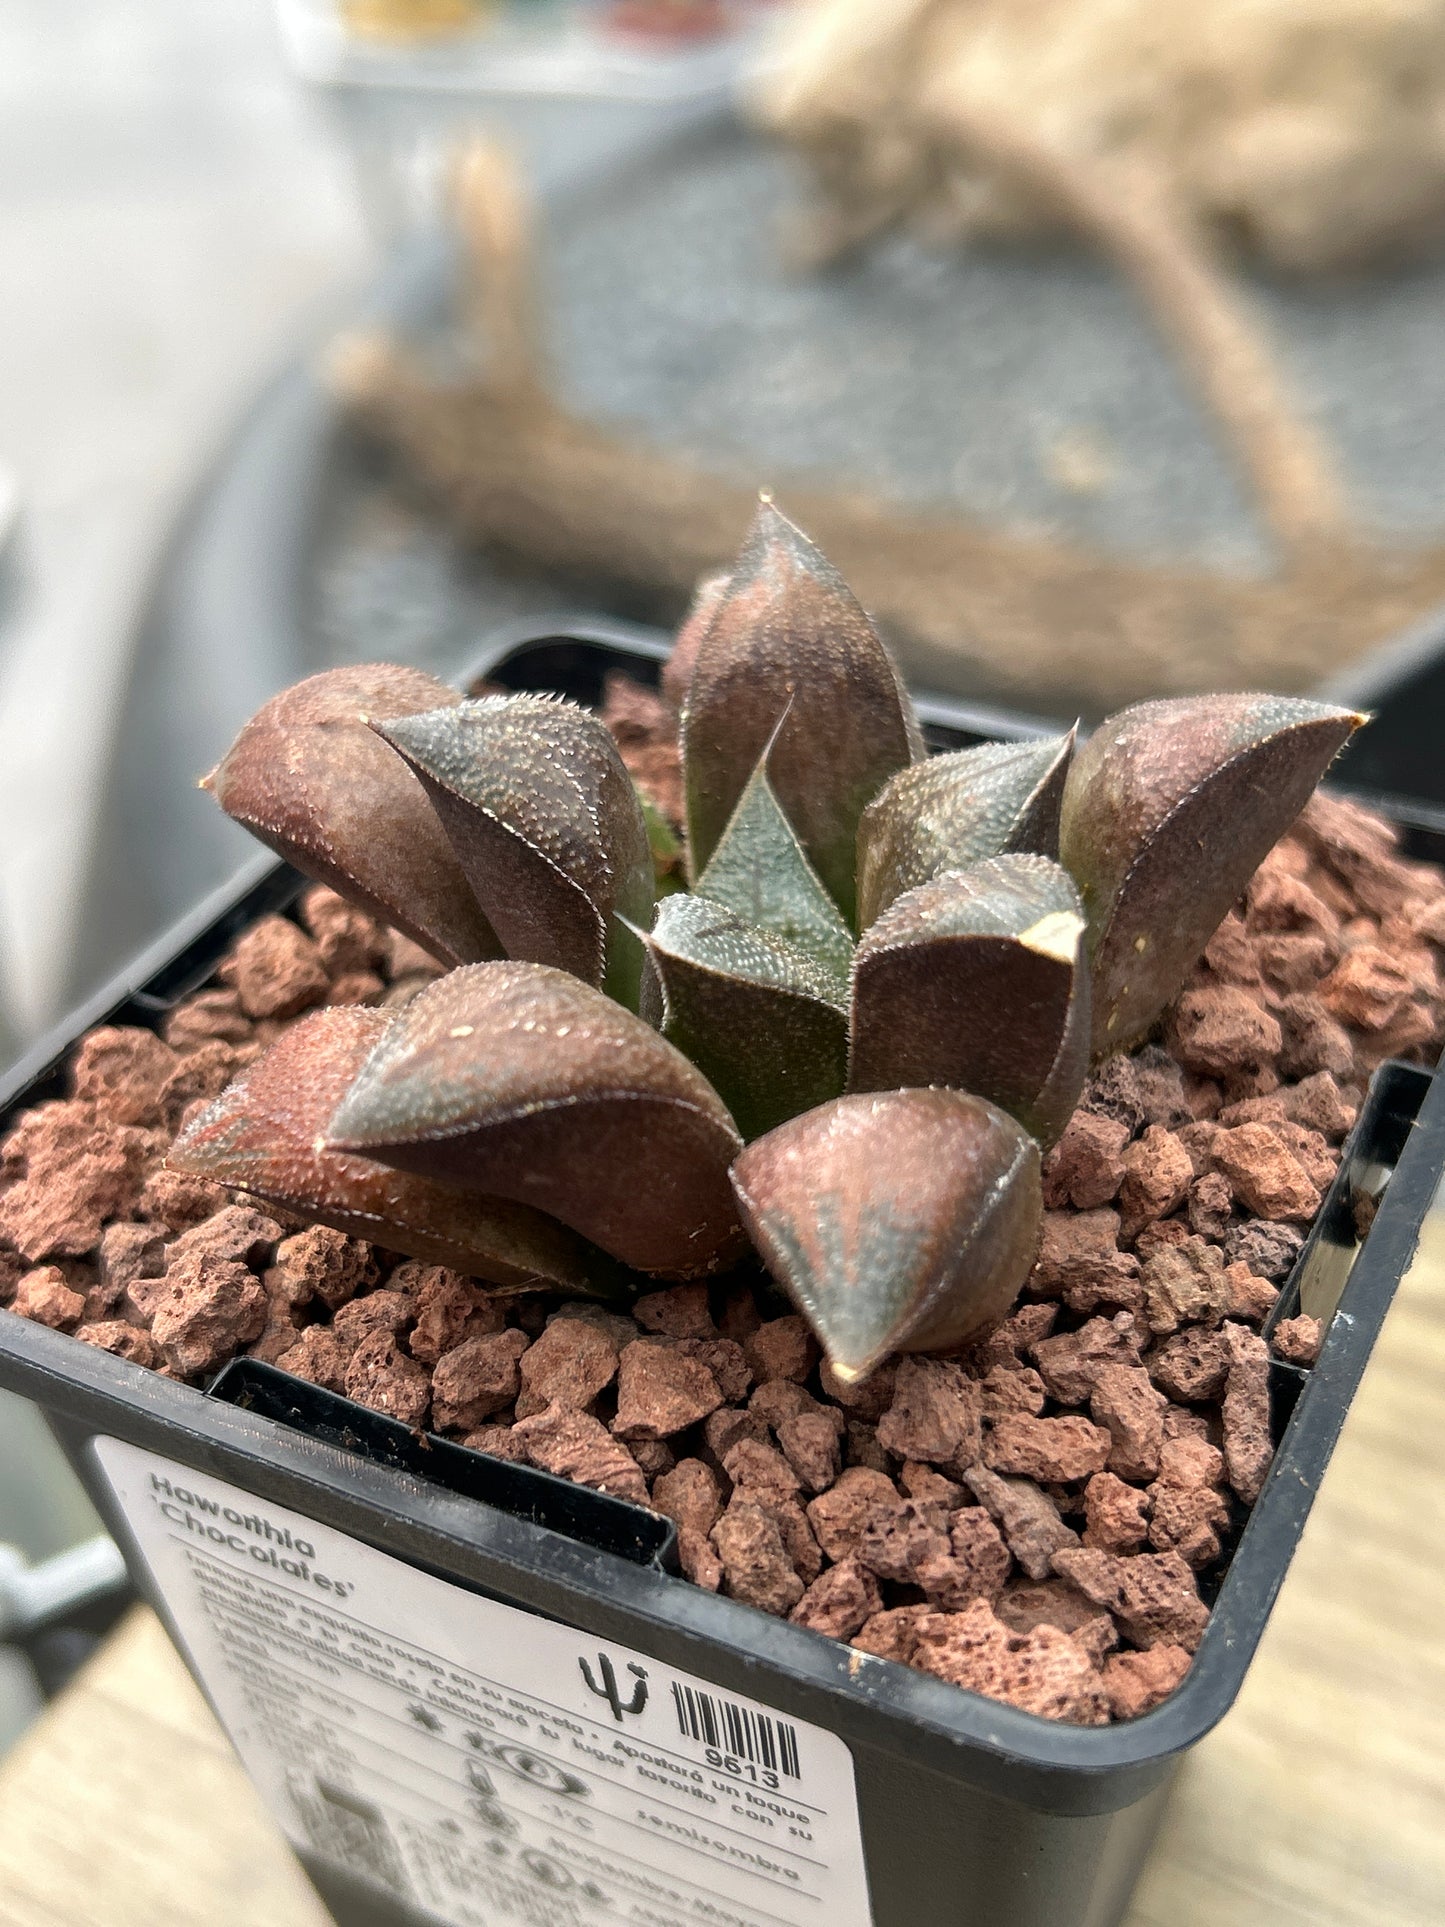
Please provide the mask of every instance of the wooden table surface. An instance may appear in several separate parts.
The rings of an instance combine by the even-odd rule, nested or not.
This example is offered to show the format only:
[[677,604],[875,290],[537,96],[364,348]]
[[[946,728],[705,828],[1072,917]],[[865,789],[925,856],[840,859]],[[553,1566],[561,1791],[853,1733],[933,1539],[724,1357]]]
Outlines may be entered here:
[[[1445,1921],[1445,1317],[1445,1217],[1437,1215],[1400,1295],[1349,1421],[1260,1653],[1234,1712],[1187,1762],[1127,1927],[1438,1927]],[[139,1609],[0,1768],[0,1922],[5,1927],[326,1927],[327,1920],[153,1616]]]

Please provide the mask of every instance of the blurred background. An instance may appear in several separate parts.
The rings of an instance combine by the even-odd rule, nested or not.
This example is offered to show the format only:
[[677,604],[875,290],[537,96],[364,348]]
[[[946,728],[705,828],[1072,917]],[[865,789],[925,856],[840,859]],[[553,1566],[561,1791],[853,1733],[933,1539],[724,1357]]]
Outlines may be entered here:
[[[1329,689],[1382,708],[1353,775],[1423,814],[1445,801],[1439,742],[1445,561],[1445,0],[958,0],[0,0],[0,1062],[15,1059],[251,852],[193,785],[265,696],[329,662],[384,656],[460,675],[497,628],[578,612],[667,626],[741,536],[752,490],[768,484],[826,545],[923,685],[1042,717],[1088,716],[1147,693],[1228,686]],[[31,1563],[86,1543],[95,1525],[25,1406],[0,1399],[0,1542]],[[0,1648],[0,1748],[39,1703],[31,1661]],[[482,138],[489,154],[457,201],[458,158]]]

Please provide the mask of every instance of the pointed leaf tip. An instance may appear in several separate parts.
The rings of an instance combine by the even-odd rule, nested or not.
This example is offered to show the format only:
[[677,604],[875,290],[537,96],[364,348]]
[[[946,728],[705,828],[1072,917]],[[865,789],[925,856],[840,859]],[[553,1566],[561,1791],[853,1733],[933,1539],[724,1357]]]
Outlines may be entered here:
[[692,874],[702,874],[781,716],[793,704],[769,764],[778,801],[821,880],[847,918],[853,917],[856,830],[860,813],[890,776],[913,760],[917,726],[896,668],[871,623],[831,564],[768,500],[764,502],[698,644],[681,728]]
[[426,987],[397,1014],[330,1120],[329,1143],[441,1181],[529,1204],[560,1219],[629,1266],[664,1275],[697,1276],[732,1260],[744,1246],[726,1175],[741,1140],[722,1101],[698,1070],[642,1020],[572,975],[537,964],[507,962],[455,971]]
[[595,985],[604,981],[619,1000],[635,1007],[641,958],[635,939],[613,919],[646,924],[653,902],[654,873],[644,812],[611,735],[597,718],[571,703],[546,696],[491,697],[375,725],[423,784],[469,882],[510,956],[562,968]]
[[354,665],[322,672],[278,694],[247,723],[217,768],[203,782],[226,812],[298,869],[405,933],[447,965],[499,956],[500,944],[479,907],[420,783],[361,718],[394,717],[461,702],[458,693],[423,671],[392,665]]
[[345,1232],[509,1288],[560,1288],[584,1295],[618,1296],[626,1278],[612,1260],[554,1220],[522,1204],[468,1195],[368,1159],[327,1148],[324,1130],[330,1116],[392,1020],[390,1012],[355,1006],[331,1006],[302,1018],[181,1133],[168,1158],[169,1167],[239,1190]]
[[974,1092],[1013,1114],[1044,1143],[1052,1142],[1062,1131],[1080,1096],[1088,1062],[1089,982],[1083,947],[1085,920],[1077,889],[1061,866],[1042,856],[1006,855],[943,874],[899,896],[865,933],[858,947],[853,978],[850,1090],[942,1085]]
[[985,859],[1017,851],[1057,858],[1060,814],[1066,777],[1074,753],[1075,730],[1062,737],[1035,741],[987,743],[920,762],[896,774],[863,813],[858,834],[859,928],[865,930],[900,895],[947,870],[960,870]]
[[1060,858],[1079,884],[1089,921],[1093,984],[1092,1052],[1098,1057],[1136,1042],[1163,1011],[1258,865],[1292,822],[1361,719],[1357,713],[1305,699],[1244,694],[1163,700],[1136,705],[1105,721],[1077,755],[1067,782],[1061,821]]
[[733,1181],[744,1222],[770,1270],[810,1323],[837,1372],[862,1377],[893,1350],[944,1351],[961,1346],[1008,1312],[1035,1259],[1042,1215],[1038,1148],[1014,1120],[978,1098],[942,1089],[842,1097],[784,1125],[747,1148],[733,1165]]

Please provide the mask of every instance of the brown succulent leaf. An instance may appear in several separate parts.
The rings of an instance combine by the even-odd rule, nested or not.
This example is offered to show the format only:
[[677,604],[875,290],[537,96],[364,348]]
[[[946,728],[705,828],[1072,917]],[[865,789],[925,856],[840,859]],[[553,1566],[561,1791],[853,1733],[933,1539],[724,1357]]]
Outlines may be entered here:
[[872,625],[837,572],[807,538],[764,498],[740,556],[697,647],[681,728],[690,858],[695,878],[706,868],[765,749],[784,718],[768,769],[778,799],[820,879],[850,922],[854,911],[855,840],[860,813],[886,781],[918,753],[917,724],[895,667]]
[[726,1174],[741,1141],[719,1096],[696,1068],[645,1022],[569,973],[527,962],[504,962],[457,970],[424,988],[394,1019],[335,1112],[327,1132],[328,1144],[451,1183],[530,1204],[557,1217],[636,1270],[681,1277],[705,1273],[734,1258],[744,1246]]
[[621,1297],[628,1279],[613,1260],[555,1220],[523,1204],[466,1193],[358,1155],[322,1147],[321,1138],[332,1113],[392,1021],[390,1012],[357,1006],[335,1006],[313,1012],[295,1024],[181,1134],[168,1157],[170,1167],[247,1193],[352,1235],[371,1239],[408,1255],[514,1289],[556,1288],[591,1296]]
[[623,922],[646,926],[655,892],[651,851],[641,805],[611,734],[595,716],[569,702],[545,696],[517,695],[487,698],[377,724],[378,733],[399,753],[424,786],[471,885],[510,957],[570,971],[635,1008],[642,955],[636,938]]
[[1089,920],[1093,983],[1092,1049],[1096,1057],[1126,1047],[1143,1035],[1168,1002],[1265,855],[1293,821],[1338,751],[1365,718],[1357,713],[1301,698],[1241,694],[1164,700],[1135,705],[1106,720],[1078,753],[1067,780],[1061,821],[1060,858],[1079,885]]
[[847,1064],[847,1019],[837,979],[820,969],[809,956],[765,932],[754,929],[726,907],[696,894],[666,898],[647,942],[650,968],[644,979],[642,1013],[703,1072],[726,1103],[744,1139],[753,1137],[843,1091]]
[[1042,1218],[1039,1148],[1013,1119],[976,1096],[933,1088],[841,1097],[783,1125],[743,1150],[732,1170],[743,1221],[769,1268],[817,1333],[834,1371],[848,1380],[863,1377],[891,1351],[955,1350],[1007,1313],[1035,1261]]
[[725,831],[695,886],[697,894],[729,909],[746,924],[810,955],[833,984],[837,999],[845,1000],[855,943],[834,902],[814,870],[775,795],[766,770],[776,731],[748,782]]
[[989,743],[922,761],[898,772],[868,806],[860,820],[857,847],[859,929],[866,930],[898,896],[944,872],[1007,853],[1022,852],[1057,858],[1060,812],[1065,782],[1074,751],[1075,731],[1063,737],[1016,743]]
[[858,945],[853,982],[849,1088],[857,1092],[939,1084],[970,1091],[1009,1111],[1044,1144],[1058,1138],[1076,1106],[1088,1070],[1089,982],[1084,948],[1085,918],[1077,890],[1064,869],[1044,856],[1007,855],[944,874],[899,896],[865,934]]
[[257,712],[204,783],[225,811],[294,866],[405,933],[448,965],[498,957],[502,948],[477,902],[421,784],[367,724],[460,703],[459,694],[421,670],[391,665],[355,665],[324,671],[280,693]]

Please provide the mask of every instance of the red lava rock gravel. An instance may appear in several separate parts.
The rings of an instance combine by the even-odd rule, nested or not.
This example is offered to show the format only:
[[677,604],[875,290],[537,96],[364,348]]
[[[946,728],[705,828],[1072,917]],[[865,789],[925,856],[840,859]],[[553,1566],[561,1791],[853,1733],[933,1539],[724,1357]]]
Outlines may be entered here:
[[[126,1360],[199,1383],[239,1350],[464,1445],[654,1507],[677,1523],[682,1569],[693,1583],[1043,1716],[1089,1724],[1140,1716],[1177,1687],[1208,1621],[1199,1583],[1217,1572],[1270,1466],[1269,1350],[1260,1334],[1328,1182],[1373,1066],[1396,1052],[1428,1060],[1441,1044],[1445,880],[1398,857],[1390,830],[1350,804],[1316,798],[1222,927],[1155,1042],[1100,1065],[1044,1171],[1047,1209],[1038,1261],[1017,1310],[962,1357],[889,1360],[861,1384],[836,1381],[806,1326],[756,1273],[646,1292],[626,1311],[502,1296],[473,1280],[268,1211],[163,1169],[164,1154],[188,1107],[206,1100],[298,1014],[324,1001],[400,999],[437,969],[420,951],[319,887],[244,934],[217,976],[150,1031],[104,1026],[77,1048],[68,1095],[18,1117],[0,1146],[0,1305]],[[659,697],[611,686],[608,700],[626,760],[674,826],[679,810],[671,714]],[[1274,1356],[1308,1369],[1326,1335],[1316,1320],[1296,1315],[1273,1329]]]

